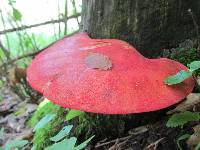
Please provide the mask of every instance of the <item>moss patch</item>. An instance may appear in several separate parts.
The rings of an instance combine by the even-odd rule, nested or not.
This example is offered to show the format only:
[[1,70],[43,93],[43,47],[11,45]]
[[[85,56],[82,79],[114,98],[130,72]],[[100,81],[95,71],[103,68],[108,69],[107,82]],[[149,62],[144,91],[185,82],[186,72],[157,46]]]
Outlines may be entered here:
[[[177,48],[173,51],[172,52],[170,56],[170,60],[171,59],[175,60],[185,65],[186,66],[191,63],[191,62],[196,61],[200,59],[199,56],[199,51],[195,48]],[[194,88],[193,92],[200,92],[200,86],[196,85]],[[196,70],[194,74],[196,76],[200,76],[200,69],[198,70]]]
[[63,108],[59,106],[48,101],[46,102],[41,104],[28,122],[28,125],[32,127],[32,128],[47,114],[51,113],[56,115],[54,119],[49,123],[47,124],[42,128],[36,131],[33,138],[33,145],[36,146],[36,150],[41,150],[53,143],[48,139],[51,137],[55,135],[64,125],[64,120],[66,113],[66,109]]
[[192,62],[193,61],[198,60],[199,58],[198,54],[198,50],[195,48],[190,48],[186,49],[182,48],[176,49],[177,52],[172,53],[171,58],[172,59],[176,60],[176,61],[180,62],[185,65],[186,65]]

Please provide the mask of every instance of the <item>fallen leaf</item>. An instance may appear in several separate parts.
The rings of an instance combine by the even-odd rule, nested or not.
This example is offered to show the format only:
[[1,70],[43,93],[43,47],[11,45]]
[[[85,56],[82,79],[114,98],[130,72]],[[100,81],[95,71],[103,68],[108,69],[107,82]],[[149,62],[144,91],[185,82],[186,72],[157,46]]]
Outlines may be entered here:
[[136,135],[144,133],[148,131],[148,128],[145,126],[142,126],[138,127],[128,131],[129,134],[132,135]]
[[200,77],[199,75],[196,79],[198,85],[200,86]]
[[11,112],[12,112],[12,108],[18,103],[15,101],[9,101],[11,100],[8,101],[6,100],[0,103],[0,115],[5,115]]
[[7,126],[13,129],[17,132],[18,132],[25,127],[25,123],[26,119],[22,117],[20,119],[13,114],[9,115],[9,117],[7,119]]
[[166,138],[162,138],[152,143],[145,148],[143,149],[146,150],[157,150],[157,148],[160,142]]
[[193,127],[194,132],[187,141],[187,144],[189,148],[194,149],[195,146],[198,145],[199,141],[200,143],[200,124]]
[[89,55],[85,58],[85,62],[88,67],[94,69],[106,70],[110,70],[112,66],[112,63],[108,56],[105,55],[100,53],[96,53],[92,52],[93,53],[89,53]]
[[189,94],[186,98],[186,100],[177,105],[175,109],[174,107],[174,109],[167,112],[167,114],[172,114],[176,112],[181,112],[186,111],[191,109],[195,106],[200,103],[200,93],[193,93]]

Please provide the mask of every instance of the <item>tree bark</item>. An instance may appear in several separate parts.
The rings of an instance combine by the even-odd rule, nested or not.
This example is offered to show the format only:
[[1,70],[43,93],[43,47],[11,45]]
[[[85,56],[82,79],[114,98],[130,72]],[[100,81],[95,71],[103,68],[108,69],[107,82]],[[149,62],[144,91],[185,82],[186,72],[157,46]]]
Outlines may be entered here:
[[184,39],[196,37],[198,35],[191,15],[188,11],[188,9],[191,9],[194,18],[199,25],[200,21],[200,1],[188,0],[83,0],[83,5],[82,26],[84,31],[87,31],[92,38],[115,38],[127,41],[128,42],[133,45],[143,54],[150,57],[158,55],[162,50],[163,48],[167,48],[171,47],[176,46],[176,44],[184,40]]

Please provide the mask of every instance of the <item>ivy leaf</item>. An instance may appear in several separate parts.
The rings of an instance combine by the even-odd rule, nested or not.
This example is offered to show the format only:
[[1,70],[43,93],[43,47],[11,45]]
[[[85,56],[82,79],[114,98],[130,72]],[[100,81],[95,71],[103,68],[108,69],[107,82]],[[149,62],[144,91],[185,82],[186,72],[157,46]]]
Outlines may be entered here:
[[10,150],[16,148],[20,148],[28,144],[28,141],[26,140],[14,140],[12,141],[7,144],[6,143],[5,150]]
[[34,132],[39,129],[43,127],[45,126],[43,125],[45,125],[52,120],[55,116],[55,114],[48,114],[40,120],[37,124],[33,130]]
[[192,72],[198,69],[200,69],[200,61],[194,61],[189,64],[188,65],[190,72]]
[[166,125],[168,127],[176,127],[181,126],[181,127],[187,123],[191,121],[199,121],[200,119],[200,113],[196,112],[192,112],[187,111],[179,113],[178,113],[171,116],[168,121]]
[[89,142],[95,137],[93,136],[91,137],[87,140],[79,145],[75,147],[75,150],[80,150],[86,147]]
[[71,138],[63,140],[60,142],[53,144],[53,145],[46,148],[43,150],[74,150],[74,147],[76,143],[77,139],[75,137],[71,137]]
[[182,148],[180,144],[180,141],[187,139],[192,135],[189,134],[185,134],[181,136],[177,139],[177,144],[179,149],[182,150]]
[[173,85],[183,82],[185,79],[189,78],[192,74],[192,72],[187,72],[183,70],[180,71],[175,75],[170,76],[165,79],[164,82],[165,84],[169,85]]
[[13,9],[13,17],[15,21],[21,21],[22,15],[20,11],[18,9],[14,8]]
[[73,126],[74,125],[70,125],[63,127],[58,134],[53,137],[50,138],[51,141],[57,142],[61,140],[68,135],[71,130]]
[[71,109],[66,116],[66,120],[68,121],[76,117],[83,115],[85,112],[78,110]]

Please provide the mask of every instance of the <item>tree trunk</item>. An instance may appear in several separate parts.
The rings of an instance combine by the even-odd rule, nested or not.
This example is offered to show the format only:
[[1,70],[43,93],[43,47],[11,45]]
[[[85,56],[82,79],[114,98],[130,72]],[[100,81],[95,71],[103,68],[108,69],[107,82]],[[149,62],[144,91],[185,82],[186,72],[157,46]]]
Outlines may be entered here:
[[185,39],[190,38],[197,36],[197,29],[193,22],[192,15],[187,11],[190,9],[197,24],[200,24],[200,1],[190,0],[83,0],[83,9],[82,22],[83,30],[87,31],[92,38],[115,38],[119,39],[124,40],[135,46],[140,52],[146,56],[150,56],[150,57],[158,55],[162,50],[164,48],[168,48],[174,46],[179,42]]

